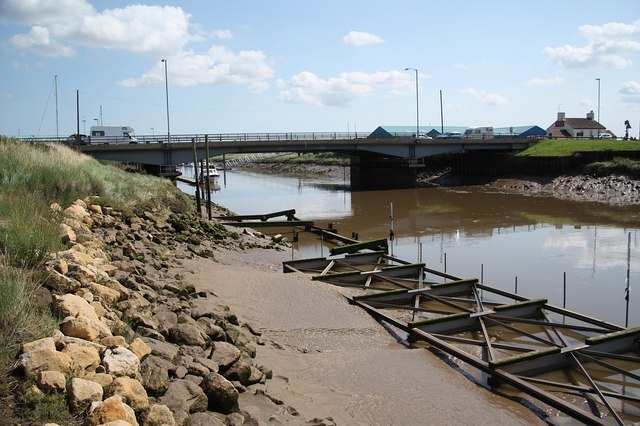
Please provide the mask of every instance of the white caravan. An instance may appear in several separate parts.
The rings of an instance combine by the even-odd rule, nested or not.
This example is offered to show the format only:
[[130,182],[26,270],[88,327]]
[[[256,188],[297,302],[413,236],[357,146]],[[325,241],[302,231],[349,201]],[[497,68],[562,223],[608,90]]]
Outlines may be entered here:
[[92,126],[90,136],[90,144],[135,144],[139,142],[134,135],[134,129],[127,126]]
[[465,130],[463,137],[466,139],[492,139],[494,136],[493,127],[483,126],[485,127],[476,127]]

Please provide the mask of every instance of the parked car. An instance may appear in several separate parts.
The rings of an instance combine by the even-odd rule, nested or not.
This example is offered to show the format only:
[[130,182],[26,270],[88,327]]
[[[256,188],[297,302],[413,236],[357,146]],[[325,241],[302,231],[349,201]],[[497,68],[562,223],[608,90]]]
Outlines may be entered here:
[[462,139],[462,133],[453,131],[455,132],[446,132],[442,134],[437,136],[438,139]]
[[611,134],[607,133],[601,133],[599,136],[600,139],[613,139],[613,136]]
[[416,136],[415,132],[412,136],[413,138],[429,140],[433,138],[424,133],[419,133],[416,138]]
[[83,134],[74,134],[76,133],[72,134],[67,138],[67,142],[71,144],[77,144],[84,145],[88,144],[89,140],[87,136]]

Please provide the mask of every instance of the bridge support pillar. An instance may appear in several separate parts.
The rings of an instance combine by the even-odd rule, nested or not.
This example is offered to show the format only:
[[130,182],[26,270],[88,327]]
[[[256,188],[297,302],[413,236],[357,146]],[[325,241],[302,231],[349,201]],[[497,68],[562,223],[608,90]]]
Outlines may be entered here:
[[393,189],[414,188],[416,185],[416,179],[417,171],[415,167],[410,167],[409,163],[406,159],[373,157],[364,157],[352,156],[350,167],[351,191],[357,191],[387,189]]

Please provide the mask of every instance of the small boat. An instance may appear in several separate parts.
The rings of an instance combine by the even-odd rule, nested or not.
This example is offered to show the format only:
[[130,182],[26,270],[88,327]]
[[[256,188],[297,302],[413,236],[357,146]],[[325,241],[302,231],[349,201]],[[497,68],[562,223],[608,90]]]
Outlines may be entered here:
[[215,182],[216,182],[218,178],[220,175],[217,169],[214,164],[210,163],[207,169],[205,166],[201,171],[199,178],[200,183],[201,182],[206,182],[207,177],[208,178],[210,183]]

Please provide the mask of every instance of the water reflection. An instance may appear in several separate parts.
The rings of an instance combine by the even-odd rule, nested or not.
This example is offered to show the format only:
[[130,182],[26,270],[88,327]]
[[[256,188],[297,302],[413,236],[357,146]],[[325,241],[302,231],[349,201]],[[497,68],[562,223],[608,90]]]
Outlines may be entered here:
[[[213,201],[239,214],[255,214],[295,208],[297,217],[315,221],[322,226],[332,225],[340,234],[349,235],[356,232],[361,240],[380,238],[389,235],[393,207],[395,237],[392,248],[395,255],[410,261],[424,261],[430,267],[464,277],[476,277],[495,287],[514,291],[517,281],[518,293],[528,297],[545,297],[552,303],[615,323],[624,324],[628,234],[631,233],[630,285],[640,288],[640,210],[636,207],[621,207],[563,201],[547,197],[507,194],[484,187],[430,188],[384,191],[350,192],[344,188],[345,180],[326,178],[293,178],[230,170],[220,177],[221,189],[211,195]],[[329,250],[313,235],[303,234],[291,253],[293,258],[327,256]],[[640,292],[631,293],[629,325],[640,325]],[[191,194],[194,190],[183,184],[178,185]],[[273,232],[287,234],[290,230],[274,229]],[[565,301],[563,286],[566,279],[567,288]]]

